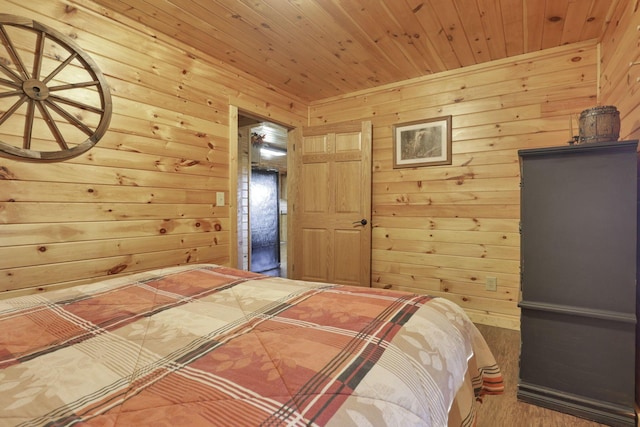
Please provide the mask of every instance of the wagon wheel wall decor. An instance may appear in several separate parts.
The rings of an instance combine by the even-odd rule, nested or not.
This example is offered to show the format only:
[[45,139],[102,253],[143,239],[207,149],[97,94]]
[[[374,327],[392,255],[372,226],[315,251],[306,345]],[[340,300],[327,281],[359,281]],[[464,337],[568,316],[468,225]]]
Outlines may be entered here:
[[0,46],[0,155],[13,158],[43,161],[65,160],[85,152],[94,146],[106,132],[111,118],[111,98],[105,78],[92,59],[68,37],[35,21],[7,14],[0,14],[0,42],[4,47]]

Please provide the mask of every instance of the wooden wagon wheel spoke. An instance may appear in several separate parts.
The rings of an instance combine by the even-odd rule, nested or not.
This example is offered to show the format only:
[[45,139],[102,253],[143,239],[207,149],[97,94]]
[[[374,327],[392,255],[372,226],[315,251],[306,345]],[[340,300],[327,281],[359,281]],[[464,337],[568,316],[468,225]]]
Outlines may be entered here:
[[23,149],[30,149],[31,143],[31,137],[33,130],[34,115],[35,105],[35,101],[29,99],[28,104],[27,111],[27,115],[25,123],[25,131],[23,139]]
[[35,60],[33,68],[33,78],[38,79],[40,78],[40,75],[45,45],[45,35],[42,33],[38,33],[37,38],[35,54]]
[[97,81],[91,81],[79,83],[75,83],[63,85],[49,87],[49,92],[64,90],[77,88],[81,88],[93,86],[97,86],[99,85],[99,81],[95,80]]
[[75,52],[74,52],[62,63],[52,72],[44,79],[43,78],[43,83],[48,83],[54,77],[58,74],[77,57],[77,53]]
[[4,98],[12,96],[18,96],[23,94],[24,92],[21,90],[14,90],[16,91],[6,92],[0,93],[0,98]]
[[83,110],[90,111],[97,114],[103,113],[104,110],[101,108],[97,108],[87,104],[72,100],[66,98],[53,95],[50,94],[48,99],[57,101],[57,102],[66,104]]
[[27,96],[23,96],[11,106],[4,115],[0,117],[0,125],[2,125],[25,101],[29,98]]
[[20,56],[14,46],[8,34],[7,33],[4,25],[0,25],[0,36],[7,50],[17,67],[19,72],[25,79],[29,79],[31,77],[22,60]]
[[17,83],[21,83],[23,81],[22,80],[19,75],[5,65],[1,63],[0,64],[0,70],[1,70],[7,75],[12,78],[13,81]]
[[64,117],[69,122],[81,130],[90,137],[94,131],[87,126],[81,121],[73,116],[65,110],[53,102],[49,99],[45,101],[47,106],[56,111],[60,115]]
[[21,86],[21,81],[20,83],[13,81],[7,80],[0,77],[0,85],[3,85],[15,88],[20,88]]
[[47,125],[48,125],[51,132],[55,138],[60,148],[65,149],[65,150],[69,148],[63,136],[48,110],[43,103],[36,103],[41,113],[44,118]]
[[[105,78],[93,60],[68,37],[35,21],[7,14],[0,14],[0,49],[4,46],[7,55],[3,58],[0,51],[0,73],[7,78],[0,77],[0,85],[6,88],[0,95],[0,99],[7,104],[12,102],[11,97],[19,98],[8,108],[0,106],[0,125],[7,123],[10,117],[23,122],[24,133],[17,144],[0,141],[0,155],[31,160],[62,160],[76,156],[92,148],[106,132],[111,118],[111,98]],[[0,130],[0,135],[8,135],[10,141],[18,141],[14,132],[9,134]],[[32,52],[24,53],[32,45]],[[17,128],[12,124],[11,129]]]

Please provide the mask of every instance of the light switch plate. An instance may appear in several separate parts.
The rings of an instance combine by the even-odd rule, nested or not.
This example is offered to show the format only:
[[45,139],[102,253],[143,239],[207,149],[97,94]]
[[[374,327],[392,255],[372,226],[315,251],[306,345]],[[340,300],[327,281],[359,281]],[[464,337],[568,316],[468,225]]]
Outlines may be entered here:
[[216,206],[224,206],[225,204],[225,196],[224,192],[216,192]]
[[488,291],[497,291],[497,278],[495,277],[486,277],[485,288]]

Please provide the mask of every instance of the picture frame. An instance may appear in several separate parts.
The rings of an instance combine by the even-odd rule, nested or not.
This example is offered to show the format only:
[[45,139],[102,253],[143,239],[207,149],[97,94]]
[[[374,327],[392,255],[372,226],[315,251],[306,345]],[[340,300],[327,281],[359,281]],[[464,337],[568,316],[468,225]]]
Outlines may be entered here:
[[409,168],[426,166],[447,165],[452,163],[451,145],[452,133],[451,129],[452,115],[410,122],[394,125],[392,130],[393,140],[393,168]]

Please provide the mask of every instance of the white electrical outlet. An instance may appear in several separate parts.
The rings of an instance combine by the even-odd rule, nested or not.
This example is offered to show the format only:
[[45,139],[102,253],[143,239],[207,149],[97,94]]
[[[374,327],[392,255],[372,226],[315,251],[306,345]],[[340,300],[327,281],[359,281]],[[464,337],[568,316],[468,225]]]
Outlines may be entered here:
[[224,206],[225,204],[225,196],[224,192],[216,192],[216,206]]
[[497,278],[495,277],[486,277],[485,288],[488,291],[497,291]]

